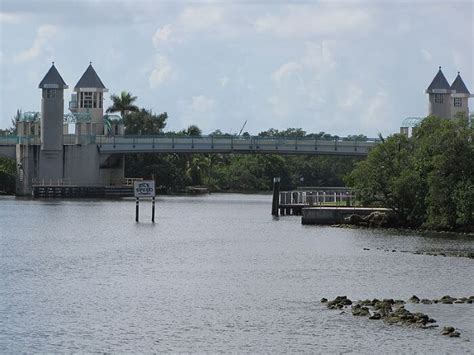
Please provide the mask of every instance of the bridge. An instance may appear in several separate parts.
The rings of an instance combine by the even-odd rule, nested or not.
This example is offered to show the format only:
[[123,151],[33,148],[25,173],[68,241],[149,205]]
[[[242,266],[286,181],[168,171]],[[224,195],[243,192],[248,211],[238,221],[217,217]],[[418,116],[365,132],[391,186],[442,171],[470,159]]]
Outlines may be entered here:
[[[25,112],[17,118],[16,125],[17,136],[0,137],[0,156],[7,156],[16,160],[17,173],[16,194],[21,195],[33,194],[36,188],[42,188],[47,195],[51,189],[54,196],[57,190],[62,194],[81,192],[102,193],[106,187],[116,186],[114,182],[125,180],[125,154],[136,153],[168,153],[247,154],[292,154],[350,156],[366,156],[371,148],[378,144],[377,140],[356,140],[348,138],[325,139],[314,137],[271,137],[218,135],[208,136],[181,136],[169,134],[150,136],[141,135],[137,136],[126,135],[124,123],[121,117],[104,114],[103,99],[106,88],[90,64],[74,88],[69,105],[70,113],[64,113],[64,91],[68,86],[53,64],[38,86],[41,91],[41,112]],[[75,125],[74,134],[68,134],[71,123]]]
[[[253,153],[266,154],[295,154],[318,155],[366,156],[371,148],[377,144],[378,140],[374,139],[366,140],[351,140],[344,138],[330,139],[299,137],[270,137],[248,136],[181,136],[167,135],[145,136],[110,136],[96,135],[86,136],[64,135],[64,145],[96,145],[101,154],[152,153],[196,153],[249,154]],[[20,137],[0,137],[0,154],[14,158],[16,145],[41,145],[40,138],[36,136],[24,136]]]

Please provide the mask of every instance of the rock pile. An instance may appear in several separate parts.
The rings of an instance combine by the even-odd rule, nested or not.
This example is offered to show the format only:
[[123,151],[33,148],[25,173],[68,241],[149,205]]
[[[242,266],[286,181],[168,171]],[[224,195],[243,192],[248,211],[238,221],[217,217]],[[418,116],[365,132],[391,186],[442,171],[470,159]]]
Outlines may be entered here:
[[398,217],[394,212],[388,211],[374,211],[368,215],[363,217],[357,214],[353,214],[345,218],[344,219],[344,224],[349,224],[359,226],[363,226],[381,228],[381,227],[385,228],[396,227],[399,225]]
[[[353,316],[366,317],[371,320],[383,320],[386,324],[393,325],[400,325],[420,328],[425,329],[437,327],[436,321],[425,314],[420,312],[411,312],[405,308],[405,301],[400,299],[382,299],[362,300],[354,302],[345,296],[338,296],[333,300],[329,301],[325,298],[321,298],[321,302],[326,304],[329,309],[342,309],[351,306],[351,312]],[[432,300],[428,299],[421,299],[414,295],[407,300],[411,303],[431,304],[436,303],[448,304],[459,303],[473,303],[474,296],[457,298],[447,295],[440,298]],[[460,337],[460,332],[453,327],[444,327],[441,334],[451,337]]]

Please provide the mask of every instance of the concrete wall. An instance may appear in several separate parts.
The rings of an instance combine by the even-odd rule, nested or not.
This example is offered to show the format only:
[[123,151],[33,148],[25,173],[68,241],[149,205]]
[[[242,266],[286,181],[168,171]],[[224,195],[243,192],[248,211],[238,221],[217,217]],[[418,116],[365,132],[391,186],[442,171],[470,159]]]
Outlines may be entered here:
[[51,98],[47,98],[47,89],[43,89],[42,92],[41,117],[41,150],[58,151],[62,151],[63,141],[63,126],[64,106],[63,89],[52,89],[56,90],[55,97]]
[[96,145],[76,145],[64,146],[64,179],[70,179],[74,184],[85,185],[109,185],[115,180],[124,178],[124,174],[123,155],[118,155],[110,157],[107,155],[100,155]]
[[16,188],[16,194],[21,196],[26,195],[31,195],[31,186],[33,178],[38,178],[39,172],[40,146],[34,145],[21,145],[17,144],[16,147],[17,177]]
[[49,151],[41,150],[39,145],[16,145],[17,175],[17,195],[30,195],[32,190],[32,185],[33,179],[37,179],[38,182],[46,184],[55,184],[70,183],[81,186],[102,186],[109,185],[124,177],[124,160],[123,155],[119,154],[109,155],[100,155],[97,147],[94,143],[89,145],[65,145],[61,151]]
[[451,94],[441,94],[439,95],[443,95],[443,103],[436,103],[435,100],[435,95],[437,94],[431,93],[429,95],[429,101],[428,114],[443,118],[450,118],[451,116],[451,105],[452,99],[450,95]]
[[[453,94],[451,98],[450,103],[452,115],[451,117],[455,117],[459,112],[463,112],[467,118],[469,116],[468,99],[469,98],[467,95],[457,94]],[[461,107],[455,107],[454,104],[454,99],[456,98],[461,98],[461,103],[462,103]]]

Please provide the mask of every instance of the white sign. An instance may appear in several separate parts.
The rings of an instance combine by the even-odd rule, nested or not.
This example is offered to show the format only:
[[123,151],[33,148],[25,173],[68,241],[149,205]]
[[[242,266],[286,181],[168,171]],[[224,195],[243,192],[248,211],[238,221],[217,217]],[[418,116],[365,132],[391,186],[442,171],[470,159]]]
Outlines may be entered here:
[[134,181],[134,196],[138,198],[139,197],[155,197],[155,181],[153,180],[148,180],[144,181]]

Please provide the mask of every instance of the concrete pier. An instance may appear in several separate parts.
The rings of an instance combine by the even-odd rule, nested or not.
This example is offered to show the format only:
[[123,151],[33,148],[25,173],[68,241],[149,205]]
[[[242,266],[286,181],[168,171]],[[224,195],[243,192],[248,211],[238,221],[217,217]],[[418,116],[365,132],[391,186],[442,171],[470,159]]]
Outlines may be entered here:
[[356,214],[362,217],[366,216],[373,212],[377,211],[382,212],[388,212],[392,210],[385,208],[351,207],[307,207],[302,209],[302,224],[307,225],[322,224],[324,225],[339,224],[344,222],[344,218],[349,216],[353,214]]

